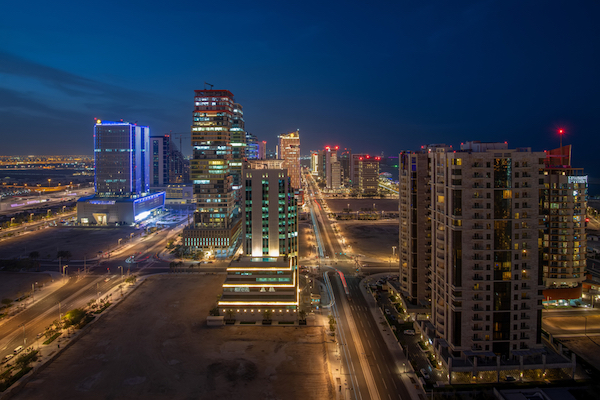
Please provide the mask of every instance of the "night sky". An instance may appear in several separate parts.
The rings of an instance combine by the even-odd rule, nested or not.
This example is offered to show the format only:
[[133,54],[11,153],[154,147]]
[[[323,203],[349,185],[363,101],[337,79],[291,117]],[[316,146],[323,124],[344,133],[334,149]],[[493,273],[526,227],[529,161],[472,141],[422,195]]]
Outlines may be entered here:
[[574,165],[584,167],[593,179],[600,179],[598,124],[600,105],[600,3],[596,1],[454,1],[266,2],[174,1],[175,5],[143,1],[57,2],[37,1],[5,2],[0,8],[0,154],[92,154],[93,118],[128,121],[150,126],[152,134],[190,131],[194,89],[202,89],[206,81],[218,89],[229,89],[244,107],[247,130],[274,147],[277,134],[300,129],[303,154],[330,144],[351,148],[356,151],[391,154],[430,143],[459,144],[467,140],[508,141],[510,147],[531,147],[537,151],[558,147],[557,128],[566,128],[564,143],[574,145]]

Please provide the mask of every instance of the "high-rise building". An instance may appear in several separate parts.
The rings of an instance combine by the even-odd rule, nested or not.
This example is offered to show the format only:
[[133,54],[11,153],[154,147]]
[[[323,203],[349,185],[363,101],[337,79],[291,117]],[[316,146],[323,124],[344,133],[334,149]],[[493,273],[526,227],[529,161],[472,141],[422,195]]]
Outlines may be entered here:
[[77,219],[79,223],[97,225],[120,224],[133,224],[141,221],[159,210],[164,206],[165,198],[165,192],[149,194],[151,181],[150,176],[152,158],[151,153],[149,128],[126,122],[113,122],[97,120],[94,129],[95,175],[95,195],[80,198],[77,203]]
[[350,182],[352,187],[354,188],[358,188],[359,186],[359,161],[365,158],[369,155],[365,154],[351,154],[350,171]]
[[239,238],[241,226],[241,219],[235,203],[236,193],[233,187],[233,178],[231,173],[232,151],[231,139],[235,105],[233,94],[227,90],[195,90],[195,107],[193,113],[192,137],[193,157],[191,161],[191,174],[197,206],[193,221],[183,232],[184,244],[194,249],[206,251],[219,257],[231,256],[239,245]]
[[431,291],[428,283],[430,278],[432,233],[430,213],[431,195],[429,155],[427,149],[415,152],[406,151],[399,154],[399,214],[400,218],[399,243],[400,283],[408,301],[416,305],[430,305]]
[[345,187],[351,187],[351,175],[350,171],[351,167],[352,157],[351,149],[344,149],[338,159],[340,163],[342,183]]
[[297,319],[298,297],[298,272],[297,268],[298,246],[298,226],[297,203],[287,170],[283,166],[284,160],[253,160],[246,163],[243,173],[244,193],[243,213],[245,222],[243,251],[244,255],[239,261],[231,264],[227,271],[227,276],[223,286],[223,294],[218,305],[221,313],[239,320],[293,320]]
[[243,117],[243,109],[241,105],[237,103],[234,104],[232,123],[230,131],[231,133],[232,158],[229,163],[233,181],[233,189],[237,190],[241,188],[241,183],[242,163],[246,156],[245,152],[246,148],[246,140],[245,123]]
[[259,159],[259,144],[258,140],[256,136],[248,132],[246,132],[246,158],[250,160],[255,159]]
[[358,185],[359,193],[363,195],[377,195],[379,188],[379,157],[371,157],[367,155],[363,157],[359,157],[358,164]]
[[[545,300],[553,303],[575,299],[580,299],[582,295],[582,283],[585,279],[587,236],[585,230],[585,222],[587,207],[587,200],[588,182],[582,168],[575,168],[571,166],[571,145],[547,152],[544,164],[544,186],[540,194],[540,232],[542,259],[542,269],[543,282],[545,286],[544,295]],[[528,201],[522,204],[522,209],[530,209],[538,206],[536,202]]]
[[542,350],[541,327],[543,283],[539,269],[538,244],[538,206],[540,183],[539,171],[544,168],[544,152],[533,152],[528,148],[508,149],[507,143],[468,142],[461,146],[461,151],[449,151],[445,148],[428,149],[429,157],[431,228],[431,321],[439,338],[436,345],[446,346],[450,357],[465,357],[495,355],[510,357],[533,354]]
[[150,185],[153,187],[163,186],[169,184],[170,170],[170,161],[171,149],[170,145],[171,141],[170,135],[164,135],[160,136],[150,136],[150,142],[149,151],[151,155],[150,176]]
[[300,145],[299,130],[286,134],[280,134],[278,137],[279,141],[278,150],[278,158],[284,160],[284,168],[288,169],[288,174],[291,179],[291,184],[294,189],[301,189],[300,149]]
[[294,190],[291,184],[291,179],[283,166],[284,160],[254,160],[249,161],[244,172],[244,195],[243,212],[245,221],[244,254],[253,257],[270,256],[274,257],[285,256],[293,259],[295,266],[298,252],[298,218],[297,201],[294,196]]
[[126,122],[111,122],[98,120],[95,126],[94,134],[95,152],[95,187],[97,196],[130,198],[143,195],[149,192],[150,181],[148,155],[149,141],[149,128]]
[[311,151],[311,174],[315,176],[318,176],[319,172],[319,161],[318,163],[319,158],[318,151]]

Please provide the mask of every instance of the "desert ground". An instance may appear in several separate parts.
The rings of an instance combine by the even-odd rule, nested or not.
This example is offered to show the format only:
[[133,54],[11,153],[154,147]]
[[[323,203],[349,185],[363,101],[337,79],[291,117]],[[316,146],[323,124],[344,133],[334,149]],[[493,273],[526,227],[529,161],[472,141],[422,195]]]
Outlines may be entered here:
[[74,260],[82,260],[86,257],[91,258],[98,256],[98,250],[107,251],[115,247],[120,237],[125,241],[133,232],[137,235],[142,231],[129,227],[104,227],[100,228],[90,227],[67,227],[52,227],[34,232],[30,232],[24,235],[0,242],[0,258],[7,259],[21,257],[27,257],[31,252],[36,251],[40,253],[40,259],[55,259],[58,251],[70,251]]
[[32,289],[32,284],[34,284],[37,292],[39,288],[49,284],[52,282],[52,277],[46,273],[28,273],[6,272],[0,272],[0,299],[4,299],[7,298],[13,300],[26,293],[30,293]]
[[397,219],[393,220],[365,221],[356,221],[352,220],[346,221],[336,221],[343,235],[352,247],[352,254],[360,254],[368,258],[379,260],[379,262],[389,262],[393,252],[391,247],[396,245],[396,264],[397,262],[397,253],[399,242],[399,225]]
[[208,327],[205,322],[209,309],[214,306],[225,275],[195,275],[177,276],[172,274],[150,277],[122,303],[89,327],[89,331],[38,374],[13,398],[22,399],[214,399],[331,399],[334,395],[325,358],[325,337],[322,327],[266,326],[236,326]]
[[364,199],[350,198],[346,199],[328,198],[325,200],[331,211],[335,213],[341,212],[348,207],[348,203],[353,212],[363,209],[372,209],[374,203],[377,211],[398,212],[399,203],[399,199]]

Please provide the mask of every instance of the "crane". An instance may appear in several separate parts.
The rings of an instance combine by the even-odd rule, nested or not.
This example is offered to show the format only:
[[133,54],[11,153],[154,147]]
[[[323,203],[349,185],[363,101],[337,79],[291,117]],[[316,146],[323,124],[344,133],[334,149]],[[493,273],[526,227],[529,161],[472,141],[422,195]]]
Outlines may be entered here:
[[204,86],[205,84],[204,88],[206,91],[206,86],[210,86],[210,90],[212,90],[214,85],[210,84],[206,82],[204,82]]

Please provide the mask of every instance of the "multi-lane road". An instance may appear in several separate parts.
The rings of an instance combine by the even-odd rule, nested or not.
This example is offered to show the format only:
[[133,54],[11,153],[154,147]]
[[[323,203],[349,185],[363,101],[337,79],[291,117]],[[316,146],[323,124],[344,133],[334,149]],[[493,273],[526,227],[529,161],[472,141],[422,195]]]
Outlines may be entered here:
[[[318,238],[317,245],[323,247],[319,252],[330,257],[320,260],[320,264],[330,265],[333,270],[329,272],[326,281],[330,282],[334,302],[331,310],[337,322],[341,370],[345,388],[344,398],[361,399],[409,399],[410,395],[401,378],[403,371],[399,360],[395,359],[387,347],[378,325],[360,288],[360,278],[355,275],[355,265],[351,256],[342,255],[345,251],[333,231],[325,210],[326,206],[318,194],[315,182],[311,176],[307,176],[308,186],[308,203],[315,222],[315,238]],[[341,278],[342,274],[346,283],[345,288]]]

